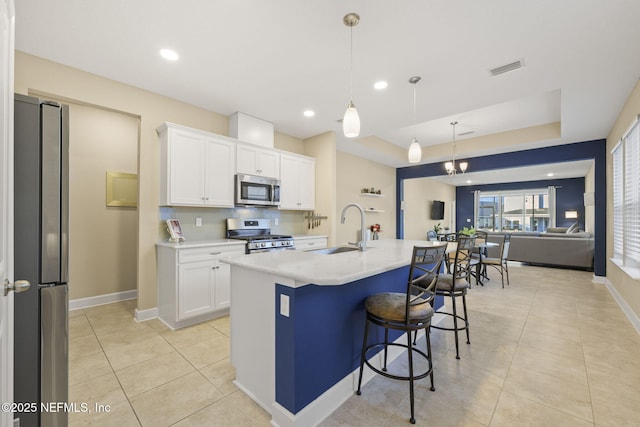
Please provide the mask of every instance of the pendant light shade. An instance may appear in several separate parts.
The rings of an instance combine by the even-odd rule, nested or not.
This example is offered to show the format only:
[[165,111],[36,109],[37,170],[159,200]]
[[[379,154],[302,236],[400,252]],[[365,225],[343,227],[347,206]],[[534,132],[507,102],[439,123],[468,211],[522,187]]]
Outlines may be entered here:
[[408,155],[408,159],[409,163],[418,163],[421,161],[422,151],[420,146],[418,143],[417,139],[414,138],[409,148]]
[[355,106],[352,100],[353,86],[353,27],[359,23],[360,19],[359,15],[355,13],[349,13],[343,17],[343,23],[350,28],[350,100],[343,118],[343,132],[345,137],[352,138],[357,137],[360,132],[360,119]]
[[422,78],[418,76],[414,76],[409,79],[409,83],[413,85],[413,110],[414,132],[414,137],[410,145],[408,153],[408,159],[409,163],[420,163],[422,155],[422,151],[417,139],[416,109],[416,85]]
[[345,136],[350,138],[357,137],[360,132],[360,119],[357,111],[353,102],[350,102],[345,113],[343,120],[343,131]]

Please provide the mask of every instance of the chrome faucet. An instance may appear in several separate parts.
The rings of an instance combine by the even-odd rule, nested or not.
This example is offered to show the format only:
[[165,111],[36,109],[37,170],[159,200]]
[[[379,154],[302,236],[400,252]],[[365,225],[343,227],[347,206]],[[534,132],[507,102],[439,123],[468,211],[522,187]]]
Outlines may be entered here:
[[361,237],[360,241],[353,243],[349,242],[350,245],[354,245],[361,251],[366,251],[366,244],[365,221],[365,214],[363,208],[357,204],[351,203],[344,207],[342,211],[341,218],[341,224],[345,224],[345,214],[346,210],[350,207],[355,207],[360,211],[361,219]]

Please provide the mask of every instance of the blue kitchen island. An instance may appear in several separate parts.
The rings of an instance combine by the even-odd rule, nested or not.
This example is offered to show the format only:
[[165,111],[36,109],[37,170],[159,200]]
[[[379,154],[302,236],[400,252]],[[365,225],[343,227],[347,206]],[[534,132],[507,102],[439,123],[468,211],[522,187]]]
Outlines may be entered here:
[[[224,260],[231,265],[231,362],[236,370],[236,385],[272,415],[272,423],[280,427],[297,426],[312,426],[318,424],[353,394],[356,389],[365,318],[364,301],[369,295],[380,292],[405,292],[413,246],[442,245],[438,242],[394,240],[370,241],[365,252],[354,251],[327,255],[316,252],[290,251],[275,251],[241,256]],[[390,350],[390,358],[398,357],[399,351],[393,346]],[[372,377],[371,370],[365,370],[364,382]],[[381,339],[372,333],[372,341]]]

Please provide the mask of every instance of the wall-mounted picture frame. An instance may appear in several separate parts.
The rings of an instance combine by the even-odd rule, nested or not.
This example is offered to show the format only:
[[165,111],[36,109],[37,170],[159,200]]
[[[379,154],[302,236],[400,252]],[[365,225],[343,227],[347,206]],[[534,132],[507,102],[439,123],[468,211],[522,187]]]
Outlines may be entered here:
[[111,207],[137,207],[137,194],[138,196],[137,174],[112,171],[106,171],[106,206]]
[[180,223],[178,219],[167,219],[166,221],[167,225],[167,229],[170,235],[169,242],[175,243],[186,240],[185,239]]

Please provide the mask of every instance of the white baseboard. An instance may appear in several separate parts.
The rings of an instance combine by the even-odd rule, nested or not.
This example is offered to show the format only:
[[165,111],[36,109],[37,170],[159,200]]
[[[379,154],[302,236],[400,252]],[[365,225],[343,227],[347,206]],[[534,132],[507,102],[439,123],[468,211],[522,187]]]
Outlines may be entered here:
[[155,307],[154,308],[142,310],[135,309],[135,314],[134,318],[136,322],[140,322],[147,321],[158,317],[158,309],[159,308]]
[[619,293],[613,284],[606,278],[604,278],[604,283],[607,288],[626,316],[639,334],[640,334],[640,318],[633,310]]
[[125,291],[91,297],[69,300],[69,311],[81,309],[117,302],[129,300],[137,298],[137,290],[132,290],[128,291]]
[[607,281],[607,278],[604,276],[597,276],[594,274],[593,276],[592,283],[606,285]]

